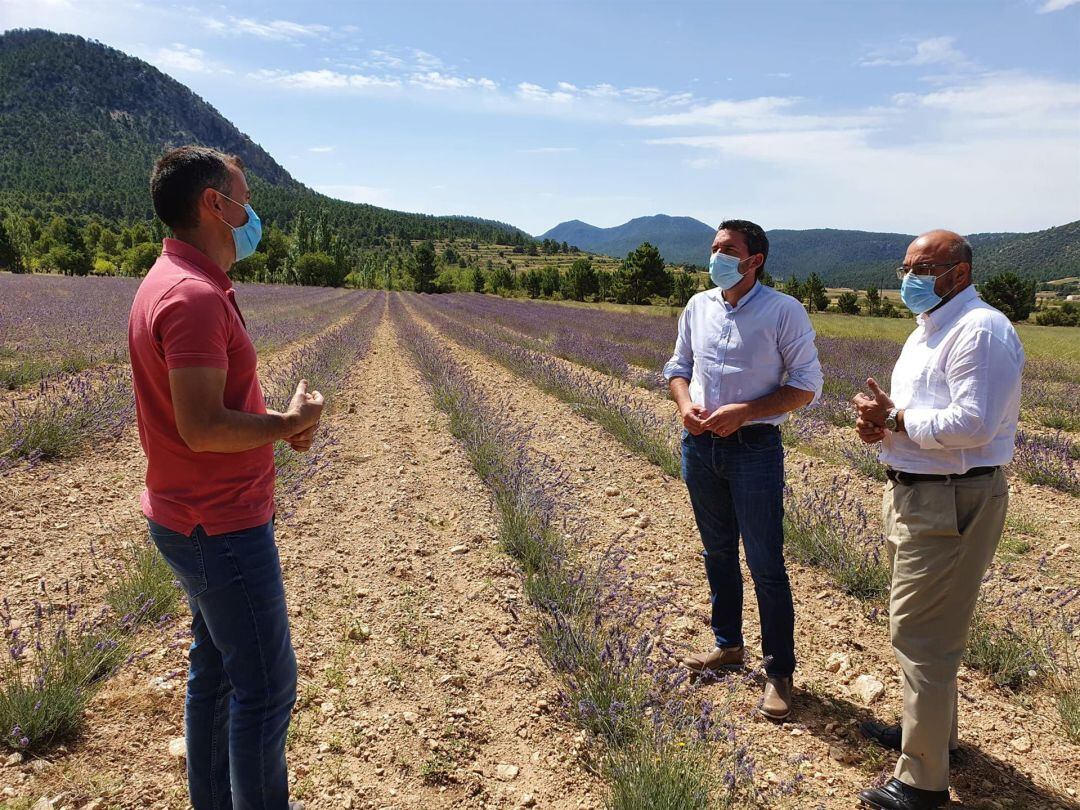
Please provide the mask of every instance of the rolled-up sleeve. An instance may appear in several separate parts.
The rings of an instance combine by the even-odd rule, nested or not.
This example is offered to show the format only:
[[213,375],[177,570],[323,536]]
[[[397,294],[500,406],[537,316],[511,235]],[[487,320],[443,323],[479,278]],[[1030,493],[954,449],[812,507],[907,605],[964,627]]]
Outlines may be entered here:
[[795,306],[789,308],[781,322],[777,337],[778,349],[783,359],[786,376],[784,384],[813,393],[812,405],[820,398],[823,387],[823,375],[815,342],[816,335],[806,311],[796,302]]
[[945,371],[950,397],[950,404],[942,408],[910,408],[904,410],[904,428],[909,437],[923,449],[963,449],[984,446],[994,439],[1020,382],[1022,363],[1007,346],[987,330],[981,329],[973,332],[951,350]]
[[692,379],[694,363],[691,333],[692,304],[688,304],[680,315],[674,353],[664,367],[663,376],[667,380],[677,377],[684,378],[688,380]]

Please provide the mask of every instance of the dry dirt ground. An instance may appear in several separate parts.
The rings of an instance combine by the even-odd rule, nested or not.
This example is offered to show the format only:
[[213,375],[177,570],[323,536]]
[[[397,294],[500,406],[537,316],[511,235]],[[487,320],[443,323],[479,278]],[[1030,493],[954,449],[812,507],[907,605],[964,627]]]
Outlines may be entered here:
[[[602,806],[605,788],[575,756],[581,739],[558,715],[557,685],[530,643],[529,624],[514,621],[510,608],[523,602],[515,572],[495,545],[496,522],[487,494],[424,389],[388,319],[383,319],[369,354],[358,363],[324,422],[339,440],[330,463],[316,475],[278,534],[300,673],[299,699],[290,734],[289,763],[294,795],[312,808],[569,808]],[[764,784],[804,776],[800,792],[783,806],[853,808],[853,794],[891,768],[892,758],[859,740],[853,726],[861,717],[898,717],[900,692],[884,619],[830,586],[820,571],[791,565],[798,620],[797,712],[791,722],[776,726],[754,714],[761,683],[752,679],[701,687],[703,696],[724,695]],[[582,530],[583,554],[596,557],[615,544],[627,549],[636,589],[667,602],[666,638],[686,650],[708,647],[707,598],[697,536],[685,489],[569,408],[472,351],[447,341],[447,348],[531,435],[530,448],[549,457],[567,477],[567,518]],[[46,795],[59,808],[185,808],[183,760],[169,754],[169,741],[180,736],[187,638],[183,616],[139,638],[146,654],[117,674],[92,701],[84,735],[45,759],[0,766],[0,806],[29,807]],[[44,579],[50,599],[61,600],[59,582],[71,580],[78,601],[93,608],[100,601],[111,555],[144,531],[137,504],[143,465],[134,431],[74,461],[14,471],[0,479],[0,591],[23,616]],[[1049,696],[1038,694],[1023,704],[966,669],[962,674],[961,737],[968,756],[953,775],[959,807],[1035,808],[1072,805],[1067,790],[1080,787],[1080,748],[1064,741]],[[1070,500],[1021,487],[1014,502],[1038,524],[1033,550],[1016,563],[1034,570],[1038,557],[1065,537]],[[831,481],[838,467],[792,450],[788,470],[809,481]],[[859,674],[876,675],[885,685],[884,695],[867,708],[848,688]],[[747,643],[756,653],[759,639],[751,586],[746,606]],[[1075,562],[1064,552],[1047,563],[1056,576],[1076,576]],[[879,498],[877,485],[858,481],[868,504]],[[826,663],[835,652],[847,658],[835,673]]]

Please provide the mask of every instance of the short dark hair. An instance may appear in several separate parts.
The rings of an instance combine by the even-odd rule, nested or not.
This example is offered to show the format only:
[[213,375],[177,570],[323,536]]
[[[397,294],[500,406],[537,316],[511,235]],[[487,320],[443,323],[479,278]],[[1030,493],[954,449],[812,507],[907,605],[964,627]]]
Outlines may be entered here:
[[154,166],[150,181],[150,188],[155,211],[160,219],[172,229],[197,226],[198,222],[197,201],[203,190],[209,187],[227,194],[230,187],[230,166],[243,170],[243,163],[239,158],[208,147],[189,145],[170,150],[161,157]]
[[764,271],[769,251],[769,241],[764,230],[757,224],[747,220],[732,219],[721,222],[717,230],[726,230],[740,233],[744,236],[750,257],[757,254],[763,255],[763,262],[756,272],[756,276],[760,277]]

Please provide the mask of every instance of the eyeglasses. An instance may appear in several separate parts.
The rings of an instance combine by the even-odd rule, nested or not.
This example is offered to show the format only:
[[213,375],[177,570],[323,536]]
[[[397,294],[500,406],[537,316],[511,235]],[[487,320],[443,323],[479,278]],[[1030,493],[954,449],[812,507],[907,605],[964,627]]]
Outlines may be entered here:
[[961,262],[954,262],[952,263],[926,263],[909,266],[903,265],[897,268],[895,272],[898,279],[902,280],[908,273],[920,276],[932,275],[934,270],[941,268],[953,268]]

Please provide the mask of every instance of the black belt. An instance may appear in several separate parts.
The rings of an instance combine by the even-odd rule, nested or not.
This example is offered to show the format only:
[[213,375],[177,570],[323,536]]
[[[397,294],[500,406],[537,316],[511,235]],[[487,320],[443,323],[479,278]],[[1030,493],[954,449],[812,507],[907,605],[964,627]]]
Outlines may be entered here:
[[780,429],[777,425],[761,423],[755,423],[741,427],[731,434],[727,436],[721,436],[711,431],[706,431],[700,436],[708,436],[718,440],[725,440],[736,439],[740,437],[744,439],[765,436],[774,433],[778,433]]
[[918,482],[930,481],[935,482],[944,482],[952,480],[964,479],[994,474],[1000,468],[997,466],[986,466],[982,467],[974,467],[963,473],[951,475],[935,474],[911,473],[895,470],[891,468],[886,470],[886,475],[889,480],[899,484],[906,485]]

